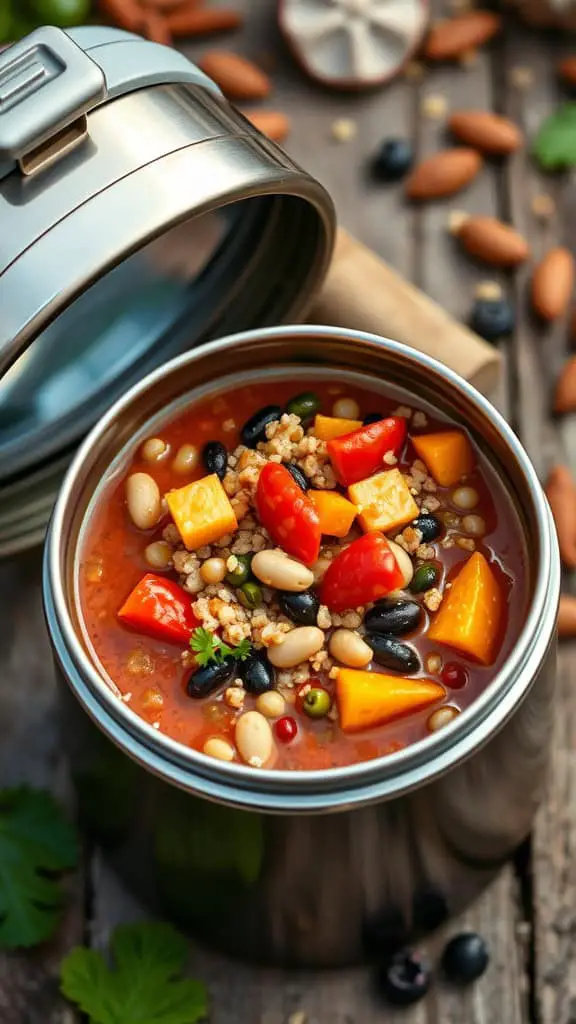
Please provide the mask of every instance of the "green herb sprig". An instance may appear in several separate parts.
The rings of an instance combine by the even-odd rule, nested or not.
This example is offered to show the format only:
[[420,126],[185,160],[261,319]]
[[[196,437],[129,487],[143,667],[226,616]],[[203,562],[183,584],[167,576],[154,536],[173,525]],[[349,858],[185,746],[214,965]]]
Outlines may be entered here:
[[198,981],[181,976],[189,956],[188,942],[170,925],[159,922],[139,922],[117,927],[110,941],[111,965],[99,951],[81,946],[72,950],[62,963],[60,978],[62,994],[88,1015],[91,1024],[193,1024],[207,1017],[209,1006],[205,986]]
[[211,633],[203,627],[198,627],[194,632],[190,640],[190,648],[196,656],[197,663],[202,667],[212,662],[220,665],[228,656],[244,662],[250,655],[252,650],[250,642],[246,639],[242,640],[236,647],[229,646],[219,637]]

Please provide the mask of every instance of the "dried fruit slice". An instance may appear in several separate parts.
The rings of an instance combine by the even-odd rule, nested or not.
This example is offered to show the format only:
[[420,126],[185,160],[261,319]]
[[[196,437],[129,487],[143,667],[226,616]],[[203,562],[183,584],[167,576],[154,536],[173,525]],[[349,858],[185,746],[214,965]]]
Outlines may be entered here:
[[360,89],[384,83],[399,72],[418,45],[426,28],[428,13],[428,0],[280,0],[279,19],[281,29],[297,60],[311,77],[333,87],[351,89]]

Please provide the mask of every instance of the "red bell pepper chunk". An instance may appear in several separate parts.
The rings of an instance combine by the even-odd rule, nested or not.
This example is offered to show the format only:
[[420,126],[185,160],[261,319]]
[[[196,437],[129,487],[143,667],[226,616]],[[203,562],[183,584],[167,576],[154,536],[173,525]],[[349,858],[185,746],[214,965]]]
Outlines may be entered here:
[[355,541],[340,554],[330,565],[321,584],[320,599],[329,609],[338,612],[358,607],[377,600],[402,587],[404,582],[403,574],[385,536],[379,532],[366,534]]
[[320,519],[314,505],[294,480],[290,473],[283,465],[270,462],[262,469],[257,486],[256,503],[259,519],[274,541],[287,554],[299,559],[307,565],[312,565],[318,558],[321,539]]
[[152,574],[146,574],[135,587],[118,613],[118,617],[121,621],[139,632],[156,639],[167,642],[187,645],[194,631],[200,624],[192,609],[192,599],[176,582]]
[[346,486],[356,483],[373,475],[384,467],[384,457],[388,452],[397,456],[403,445],[407,434],[406,419],[401,417],[394,416],[375,422],[343,436],[328,441],[327,448],[331,462],[339,482]]

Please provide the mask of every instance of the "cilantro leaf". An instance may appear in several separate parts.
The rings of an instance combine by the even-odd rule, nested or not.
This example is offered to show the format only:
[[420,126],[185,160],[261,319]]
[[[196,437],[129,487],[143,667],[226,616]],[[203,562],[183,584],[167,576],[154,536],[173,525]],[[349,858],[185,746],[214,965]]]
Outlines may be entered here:
[[194,631],[190,641],[190,648],[196,655],[196,660],[200,666],[204,666],[213,660],[219,661],[219,645],[222,641],[203,627],[198,627]]
[[188,956],[188,943],[177,931],[167,924],[156,922],[142,922],[118,927],[112,935],[110,951],[115,966],[109,967],[100,952],[78,946],[64,960],[61,966],[61,992],[89,1016],[90,1024],[194,1024],[208,1014],[208,1000],[205,987],[198,981],[180,977]]
[[75,833],[52,796],[48,792],[22,787],[0,791],[0,947],[10,949],[33,946],[49,938],[57,926],[62,904],[62,894],[58,881],[49,874],[73,868],[78,860],[78,846]]
[[576,165],[576,102],[567,102],[552,114],[541,126],[534,143],[533,154],[544,169],[552,171],[565,169]]
[[236,647],[232,647],[223,642],[220,637],[211,633],[203,627],[198,627],[194,632],[190,640],[191,650],[195,653],[198,664],[202,667],[213,661],[220,664],[228,657],[233,657],[239,660],[243,661],[250,656],[252,648],[250,642],[244,638]]

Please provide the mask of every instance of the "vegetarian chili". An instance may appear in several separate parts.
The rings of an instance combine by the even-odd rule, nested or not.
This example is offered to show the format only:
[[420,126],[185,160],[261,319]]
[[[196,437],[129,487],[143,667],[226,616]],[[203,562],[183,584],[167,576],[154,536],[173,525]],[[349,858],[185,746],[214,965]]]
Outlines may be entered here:
[[327,380],[314,386],[281,380],[244,386],[199,400],[136,447],[123,471],[101,486],[87,524],[78,560],[78,596],[86,639],[100,668],[134,712],[167,736],[216,758],[262,768],[314,770],[347,765],[395,752],[451,723],[485,689],[505,660],[520,630],[525,610],[526,559],[518,515],[504,485],[464,428],[378,394]]

